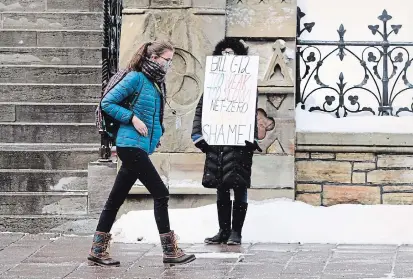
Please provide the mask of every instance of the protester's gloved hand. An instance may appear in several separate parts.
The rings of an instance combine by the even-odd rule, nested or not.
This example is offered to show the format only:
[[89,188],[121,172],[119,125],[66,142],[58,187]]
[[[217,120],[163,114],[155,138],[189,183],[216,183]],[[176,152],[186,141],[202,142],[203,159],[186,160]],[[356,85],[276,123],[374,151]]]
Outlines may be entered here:
[[199,149],[204,153],[206,153],[208,151],[209,147],[208,143],[203,139],[201,140],[196,143],[195,142],[195,146]]
[[246,140],[245,143],[246,143],[246,147],[252,151],[254,152],[256,150],[260,152],[262,152],[262,150],[259,146],[257,141],[255,139],[254,143],[252,143]]

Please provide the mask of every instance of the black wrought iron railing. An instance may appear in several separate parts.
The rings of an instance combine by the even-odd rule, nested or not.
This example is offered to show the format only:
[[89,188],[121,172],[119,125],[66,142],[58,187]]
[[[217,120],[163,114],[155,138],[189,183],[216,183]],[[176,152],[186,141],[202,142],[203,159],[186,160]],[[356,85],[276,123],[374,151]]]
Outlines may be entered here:
[[[413,42],[400,42],[388,41],[400,32],[402,25],[388,25],[392,17],[386,10],[377,18],[381,21],[381,25],[367,25],[374,36],[380,36],[380,41],[344,41],[346,30],[342,24],[337,30],[339,37],[339,41],[323,41],[301,40],[300,35],[304,32],[311,32],[315,26],[314,22],[300,24],[305,14],[298,7],[297,20],[297,46],[296,61],[297,69],[296,104],[301,104],[301,108],[310,111],[319,111],[334,114],[338,117],[345,117],[351,114],[364,113],[381,116],[398,116],[402,113],[413,113],[413,82],[409,78],[413,79],[412,52]],[[329,59],[338,59],[335,63],[350,58],[355,58],[364,75],[357,84],[349,84],[342,71],[339,75],[332,86],[330,81],[325,81],[322,74],[323,67]]]
[[[104,22],[103,29],[104,37],[102,51],[102,93],[110,78],[118,71],[121,28],[122,18],[122,0],[104,0]],[[101,137],[100,158],[102,160],[110,160],[112,142],[104,131],[99,131]]]

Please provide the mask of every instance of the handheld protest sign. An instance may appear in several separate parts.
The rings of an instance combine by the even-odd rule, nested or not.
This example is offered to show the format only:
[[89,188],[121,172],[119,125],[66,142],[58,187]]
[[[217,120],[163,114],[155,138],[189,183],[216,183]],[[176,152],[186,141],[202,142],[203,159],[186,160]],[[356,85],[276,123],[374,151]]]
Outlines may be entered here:
[[202,130],[203,136],[207,143],[211,145],[245,146],[245,140],[253,142],[254,138],[256,107],[258,70],[259,60],[259,56],[245,56],[227,55],[225,56],[208,56],[206,61],[202,116]]

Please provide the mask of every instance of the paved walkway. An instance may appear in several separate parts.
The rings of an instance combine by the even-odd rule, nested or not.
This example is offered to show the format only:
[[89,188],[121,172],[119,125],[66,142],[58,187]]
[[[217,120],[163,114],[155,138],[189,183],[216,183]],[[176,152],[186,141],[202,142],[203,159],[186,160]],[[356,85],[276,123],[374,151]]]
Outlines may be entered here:
[[104,268],[88,266],[85,258],[91,243],[91,237],[76,237],[60,236],[52,234],[35,235],[13,234],[0,234],[0,278],[5,279],[52,279],[110,279],[120,278],[137,279],[153,279],[157,278],[168,279],[225,279],[252,278],[267,279],[283,278],[287,279],[344,278],[354,279],[361,278],[413,278],[413,246],[330,245],[262,244],[247,244],[240,247],[214,246],[206,246],[202,244],[182,245],[189,252],[196,253],[198,259],[190,265],[165,268],[161,261],[161,250],[159,246],[147,244],[113,244],[111,252],[123,263],[120,268]]

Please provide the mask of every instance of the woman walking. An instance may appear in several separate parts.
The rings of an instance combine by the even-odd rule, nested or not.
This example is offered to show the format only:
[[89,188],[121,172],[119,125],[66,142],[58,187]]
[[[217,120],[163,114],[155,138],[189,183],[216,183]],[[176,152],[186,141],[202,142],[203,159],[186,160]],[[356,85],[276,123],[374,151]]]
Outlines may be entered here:
[[[154,199],[154,214],[160,237],[163,250],[163,262],[167,264],[184,264],[195,260],[195,256],[185,254],[177,245],[176,235],[170,228],[168,210],[169,192],[152,163],[149,157],[155,150],[163,133],[163,111],[166,94],[165,89],[165,76],[170,66],[174,52],[174,48],[169,42],[151,42],[143,45],[132,58],[127,70],[129,71],[122,80],[111,89],[101,101],[101,108],[108,115],[118,121],[120,125],[116,139],[117,153],[122,162],[113,187],[99,219],[92,246],[88,259],[91,264],[106,266],[119,266],[120,262],[111,258],[107,250],[111,237],[110,231],[115,220],[118,211],[136,180],[139,179],[148,190]],[[126,100],[130,100],[130,107],[120,105]]]
[[[206,154],[206,158],[202,185],[207,188],[217,188],[217,207],[219,227],[219,231],[215,236],[206,238],[204,243],[211,244],[217,244],[240,245],[242,238],[242,230],[248,206],[247,199],[247,190],[250,186],[251,180],[252,157],[255,150],[261,151],[256,140],[253,143],[246,141],[246,146],[211,146],[203,139],[202,132],[202,111],[203,97],[202,95],[197,106],[193,123],[192,139],[196,147]],[[239,40],[227,38],[218,43],[212,55],[248,55],[248,50]],[[234,190],[234,202],[232,203],[230,195],[230,189]],[[255,139],[257,139],[257,127],[255,127]],[[231,222],[231,214],[232,216],[232,225]]]

